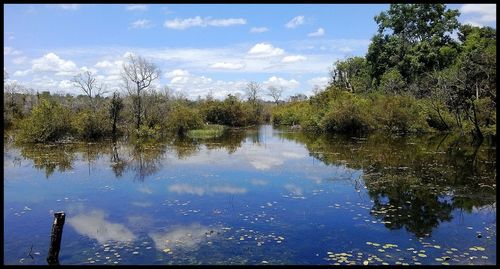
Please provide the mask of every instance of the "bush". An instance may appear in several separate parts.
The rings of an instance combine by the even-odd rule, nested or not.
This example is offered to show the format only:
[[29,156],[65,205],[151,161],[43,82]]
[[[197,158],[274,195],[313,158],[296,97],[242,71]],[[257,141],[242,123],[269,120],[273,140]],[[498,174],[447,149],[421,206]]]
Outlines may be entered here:
[[68,135],[71,135],[73,132],[71,124],[71,111],[67,108],[63,107],[57,103],[42,99],[38,105],[34,107],[30,114],[20,122],[20,127],[18,140],[22,142],[33,142],[37,143],[42,142],[53,142],[59,140]]
[[356,133],[369,131],[369,130],[373,129],[372,119],[369,110],[370,108],[368,100],[359,96],[350,95],[346,93],[344,96],[336,100],[332,100],[330,104],[330,110],[321,120],[319,124],[322,129],[327,132]]
[[394,95],[383,95],[385,96],[380,96],[374,100],[373,109],[376,121],[381,128],[394,132],[402,133],[415,132],[425,132],[430,131],[422,105],[414,98],[406,96]]
[[84,110],[77,114],[72,123],[77,136],[85,140],[96,140],[104,137],[110,134],[110,125],[109,121],[104,114],[99,111],[96,114],[88,110]]
[[188,130],[197,129],[203,126],[203,119],[200,113],[196,110],[188,107],[184,105],[179,105],[171,112],[169,116],[167,125],[169,130],[178,134],[185,134]]

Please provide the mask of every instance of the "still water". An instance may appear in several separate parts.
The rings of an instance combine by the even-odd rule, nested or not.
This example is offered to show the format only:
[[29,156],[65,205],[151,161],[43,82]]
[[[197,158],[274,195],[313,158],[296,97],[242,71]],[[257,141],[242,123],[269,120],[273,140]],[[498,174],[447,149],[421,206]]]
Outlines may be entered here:
[[303,133],[276,129],[267,125],[256,129],[227,131],[222,137],[199,141],[178,139],[159,143],[80,143],[43,146],[4,144],[4,264],[46,264],[53,212],[63,210],[67,214],[59,258],[61,264],[496,264],[496,146],[485,142],[479,148],[457,136],[392,137],[386,134],[374,134],[365,137],[309,136]]

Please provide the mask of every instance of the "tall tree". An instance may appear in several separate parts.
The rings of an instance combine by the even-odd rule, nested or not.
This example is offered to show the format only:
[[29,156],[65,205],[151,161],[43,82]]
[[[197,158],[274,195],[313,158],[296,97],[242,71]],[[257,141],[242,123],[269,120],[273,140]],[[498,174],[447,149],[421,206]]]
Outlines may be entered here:
[[458,44],[451,36],[453,32],[458,29],[459,25],[457,18],[459,14],[458,10],[446,9],[446,5],[442,4],[391,4],[389,10],[382,12],[374,18],[378,25],[378,32],[373,38],[368,50],[367,59],[371,69],[371,75],[378,84],[382,75],[391,68],[396,68],[405,79],[407,83],[411,83],[416,77],[429,70],[440,70],[452,64],[453,57],[457,52]]
[[279,101],[284,91],[284,90],[283,86],[270,86],[267,88],[268,92],[268,96],[272,97],[277,105],[279,104]]
[[133,100],[133,107],[136,129],[140,127],[143,114],[142,109],[141,102],[143,92],[148,89],[153,81],[159,78],[160,74],[160,69],[155,64],[148,61],[143,57],[130,54],[128,57],[127,62],[123,64],[122,77],[126,89],[132,98]]
[[104,88],[103,84],[98,84],[95,74],[89,71],[86,71],[75,76],[72,80],[73,84],[85,93],[85,94],[89,99],[89,105],[93,112],[96,112],[96,97],[101,96],[106,92]]

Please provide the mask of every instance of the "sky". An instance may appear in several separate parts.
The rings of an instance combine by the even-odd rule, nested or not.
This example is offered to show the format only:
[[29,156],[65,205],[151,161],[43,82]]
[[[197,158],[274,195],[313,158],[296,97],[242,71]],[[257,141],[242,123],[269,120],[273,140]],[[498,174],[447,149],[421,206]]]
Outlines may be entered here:
[[[156,64],[161,70],[161,75],[154,85],[158,89],[167,86],[175,92],[192,99],[210,94],[220,100],[229,94],[244,94],[245,85],[250,81],[260,82],[265,90],[269,86],[283,86],[285,98],[299,93],[311,95],[314,87],[324,87],[328,82],[330,68],[336,60],[348,57],[365,55],[371,38],[376,32],[377,26],[373,18],[381,12],[388,9],[388,4],[281,4],[268,5],[232,4],[150,4],[146,5],[92,4],[4,4],[4,69],[8,74],[10,82],[17,82],[35,90],[59,93],[81,94],[70,80],[80,72],[92,71],[99,81],[105,84],[109,92],[121,89],[120,72],[128,54],[139,55]],[[459,22],[480,26],[496,26],[496,4],[449,4],[449,8],[460,9]],[[262,99],[270,99],[265,95],[263,90]]]

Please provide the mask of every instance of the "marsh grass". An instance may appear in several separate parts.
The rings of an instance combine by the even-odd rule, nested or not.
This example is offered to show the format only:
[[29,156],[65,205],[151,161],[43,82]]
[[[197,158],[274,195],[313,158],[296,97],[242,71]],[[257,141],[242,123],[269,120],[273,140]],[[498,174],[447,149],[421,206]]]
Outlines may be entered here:
[[203,129],[197,129],[188,131],[187,135],[191,138],[196,139],[206,139],[219,137],[224,133],[225,127],[222,125],[210,124],[203,126]]

